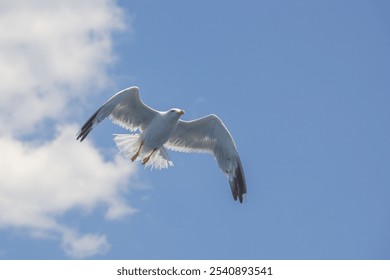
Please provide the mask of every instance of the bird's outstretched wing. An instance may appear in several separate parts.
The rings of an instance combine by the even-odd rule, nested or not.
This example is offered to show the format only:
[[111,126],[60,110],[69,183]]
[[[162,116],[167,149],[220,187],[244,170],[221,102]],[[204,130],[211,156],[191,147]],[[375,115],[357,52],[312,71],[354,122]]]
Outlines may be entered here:
[[142,102],[139,96],[139,92],[138,87],[130,87],[117,93],[112,97],[93,114],[81,128],[77,135],[77,140],[83,141],[94,127],[103,120],[108,117],[116,124],[129,130],[133,131],[138,129],[143,131],[158,113],[159,112],[149,107]]
[[176,130],[165,145],[169,149],[181,152],[196,152],[212,154],[215,158],[219,167],[228,178],[231,188],[234,200],[238,199],[242,204],[243,196],[247,191],[244,173],[239,155],[232,137],[222,121],[215,115],[209,115],[192,121],[184,121],[180,120]]

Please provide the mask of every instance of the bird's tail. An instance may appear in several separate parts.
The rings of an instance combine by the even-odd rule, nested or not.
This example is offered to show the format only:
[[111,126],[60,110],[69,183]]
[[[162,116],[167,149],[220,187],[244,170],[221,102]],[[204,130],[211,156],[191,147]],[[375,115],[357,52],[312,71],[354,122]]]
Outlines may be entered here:
[[[115,134],[114,140],[119,151],[129,158],[132,158],[136,153],[138,151],[141,144],[140,135],[138,134]],[[154,168],[158,169],[167,168],[174,165],[170,159],[164,147],[161,147],[155,151],[147,162],[146,161],[145,167],[150,166],[152,170]],[[152,149],[144,145],[139,152],[139,156],[135,159],[140,161],[152,153]]]
[[127,157],[131,158],[137,151],[140,145],[140,141],[139,136],[138,134],[114,134],[114,139],[113,139],[119,151],[125,155]]

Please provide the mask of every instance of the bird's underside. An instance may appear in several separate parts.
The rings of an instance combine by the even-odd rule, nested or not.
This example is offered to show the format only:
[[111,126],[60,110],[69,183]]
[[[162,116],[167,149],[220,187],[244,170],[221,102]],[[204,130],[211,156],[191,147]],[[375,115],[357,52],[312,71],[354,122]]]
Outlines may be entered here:
[[173,166],[166,149],[182,152],[198,152],[211,154],[216,160],[218,165],[229,181],[234,200],[239,200],[242,204],[244,196],[247,192],[243,167],[233,139],[222,121],[216,115],[210,115],[191,121],[183,121],[178,118],[184,114],[183,110],[173,108],[165,112],[160,112],[145,105],[140,99],[137,87],[131,87],[116,94],[104,104],[90,117],[77,134],[77,140],[83,141],[96,125],[106,118],[110,118],[114,123],[131,131],[139,131],[139,134],[116,134],[114,140],[119,150],[132,161],[140,161],[143,165],[159,169]]
[[174,165],[170,159],[167,152],[164,147],[156,148],[151,148],[147,146],[143,142],[139,140],[140,134],[116,134],[114,137],[114,141],[119,151],[132,161],[131,162],[137,161],[141,161],[141,164],[148,167],[159,169],[167,168]]

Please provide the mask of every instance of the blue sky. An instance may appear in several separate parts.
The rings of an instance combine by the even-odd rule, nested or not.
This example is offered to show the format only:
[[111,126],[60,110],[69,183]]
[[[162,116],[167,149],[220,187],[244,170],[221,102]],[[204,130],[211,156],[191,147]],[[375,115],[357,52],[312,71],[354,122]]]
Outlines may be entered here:
[[[7,171],[0,182],[2,204],[0,220],[0,259],[50,259],[77,258],[100,259],[389,259],[390,169],[390,109],[390,22],[386,12],[390,7],[386,1],[171,1],[85,1],[82,8],[73,0],[64,6],[36,0],[34,8],[21,7],[17,2],[0,10],[5,23],[10,23],[9,14],[50,12],[54,17],[39,17],[32,36],[19,37],[10,31],[0,31],[0,38],[23,48],[0,48],[0,56],[20,55],[26,59],[12,69],[1,69],[16,81],[24,74],[28,93],[17,83],[0,85],[7,112],[0,115],[9,125],[0,130],[0,139],[6,156],[0,163],[1,167],[16,166],[19,173]],[[94,129],[86,142],[78,143],[73,139],[82,123],[104,102],[116,92],[131,85],[139,86],[143,102],[157,109],[182,108],[187,112],[182,118],[188,120],[215,112],[222,119],[234,137],[245,169],[248,191],[244,205],[233,201],[227,181],[210,155],[169,153],[176,167],[160,171],[146,169],[127,162],[115,149],[111,134],[125,131],[107,121]],[[20,100],[27,100],[32,118],[20,117]],[[62,15],[73,24],[66,25],[56,22]],[[45,19],[51,23],[49,31],[42,27]],[[76,11],[71,19],[62,9]],[[80,20],[94,14],[87,22]],[[35,62],[36,52],[41,58]]]

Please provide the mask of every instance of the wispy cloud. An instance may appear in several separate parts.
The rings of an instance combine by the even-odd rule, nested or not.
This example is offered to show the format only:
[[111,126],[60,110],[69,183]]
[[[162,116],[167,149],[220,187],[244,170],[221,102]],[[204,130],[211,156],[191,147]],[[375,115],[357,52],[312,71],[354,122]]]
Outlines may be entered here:
[[92,234],[85,234],[81,236],[74,232],[69,230],[63,232],[62,246],[65,251],[70,257],[79,259],[88,257],[89,256],[102,254],[106,253],[109,249],[109,243],[104,235]]
[[[107,67],[113,62],[112,43],[112,33],[125,28],[121,10],[115,5],[115,1],[101,0],[69,1],[33,0],[31,1],[8,1],[0,6],[0,107],[0,145],[1,149],[0,166],[0,227],[27,229],[32,237],[55,237],[60,239],[60,245],[69,257],[82,258],[104,253],[109,249],[107,237],[101,234],[83,233],[60,222],[60,217],[70,210],[75,209],[85,212],[92,212],[97,205],[106,205],[106,210],[105,219],[119,219],[136,211],[123,200],[121,194],[126,192],[129,178],[136,173],[136,167],[127,165],[119,156],[107,161],[90,141],[86,141],[81,145],[74,140],[78,127],[71,123],[78,104],[106,86],[108,82]],[[44,130],[54,131],[49,140],[39,135]]]

